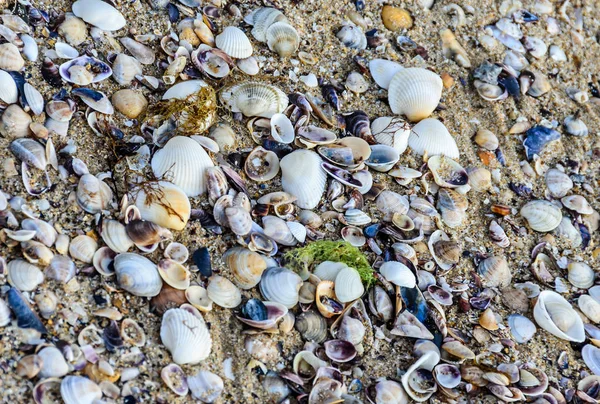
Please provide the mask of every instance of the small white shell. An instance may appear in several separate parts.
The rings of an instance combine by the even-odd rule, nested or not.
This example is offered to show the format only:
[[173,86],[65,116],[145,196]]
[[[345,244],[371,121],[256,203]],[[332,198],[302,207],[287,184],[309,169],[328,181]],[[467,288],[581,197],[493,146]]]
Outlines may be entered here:
[[7,274],[8,282],[14,287],[22,291],[31,291],[44,281],[44,276],[40,269],[24,260],[18,259],[9,262],[7,266]]
[[187,377],[187,382],[193,398],[199,400],[204,403],[212,403],[218,399],[224,388],[223,380],[217,375],[208,371],[199,371],[198,373]]
[[406,115],[410,121],[419,121],[430,116],[440,102],[443,86],[441,78],[436,74],[424,68],[406,68],[398,71],[393,77],[390,83],[388,91],[389,104],[394,113],[400,115]]
[[86,235],[80,235],[71,240],[69,247],[69,253],[72,258],[83,262],[88,264],[93,262],[93,257],[95,253],[98,248],[97,242],[92,238]]
[[408,145],[408,141],[411,131],[410,125],[400,118],[396,117],[380,117],[371,122],[371,131],[378,143],[394,147],[398,152],[400,154],[404,153]]
[[335,279],[335,294],[339,301],[343,303],[350,302],[361,297],[364,292],[364,287],[361,280],[360,275],[356,269],[348,267],[345,267],[339,271]]
[[259,82],[245,82],[230,87],[222,91],[220,95],[222,102],[227,105],[234,112],[240,112],[248,117],[258,116],[262,117],[271,118],[274,114],[283,112],[288,104],[288,97],[283,91],[274,86]]
[[578,304],[579,308],[584,315],[594,323],[600,323],[600,303],[592,297],[588,295],[581,295],[578,299]]
[[209,282],[206,288],[209,298],[216,304],[221,307],[228,308],[232,308],[236,307],[240,304],[242,299],[240,290],[228,279],[218,275],[213,275],[209,278]]
[[594,285],[595,273],[590,266],[583,262],[570,262],[567,267],[568,274],[567,278],[570,283],[577,288],[582,289],[588,289]]
[[276,22],[269,27],[266,32],[266,38],[268,46],[270,50],[276,52],[279,56],[284,58],[292,56],[298,48],[300,42],[300,38],[295,28],[294,28],[286,22]]
[[87,212],[95,214],[107,209],[112,199],[113,194],[112,191],[108,185],[91,174],[83,174],[80,178],[76,193],[77,201],[80,207]]
[[24,95],[27,102],[32,112],[36,115],[40,115],[44,110],[44,101],[43,97],[39,91],[29,83],[24,83]]
[[61,396],[65,404],[92,404],[98,401],[102,398],[102,390],[95,382],[87,378],[80,376],[67,376],[62,380],[60,388]]
[[138,60],[131,56],[121,53],[120,52],[115,59],[112,66],[113,72],[112,76],[116,82],[122,86],[128,86],[134,81],[135,77],[143,74],[142,65]]
[[538,325],[545,330],[559,338],[569,341],[578,342],[583,342],[585,338],[584,326],[581,318],[572,307],[572,305],[556,292],[546,290],[541,292],[533,311],[534,317]]
[[555,168],[551,168],[546,172],[545,177],[547,188],[551,195],[556,198],[561,198],[565,196],[573,187],[573,182],[568,175],[561,171]]
[[262,277],[260,284],[260,291],[265,300],[275,302],[282,304],[289,309],[293,308],[298,303],[299,297],[299,291],[303,283],[299,275],[286,268],[272,267],[264,271]]
[[167,177],[173,183],[179,187],[190,197],[194,197],[202,194],[206,192],[205,173],[206,168],[215,166],[212,161],[204,149],[196,141],[185,136],[175,136],[169,140],[165,146],[154,154],[151,162],[152,170],[157,177]]
[[0,100],[6,104],[13,104],[17,102],[18,98],[18,92],[16,84],[12,76],[3,70],[0,70]]
[[287,18],[277,9],[270,7],[263,7],[255,10],[244,18],[244,21],[253,26],[253,28],[251,32],[255,39],[261,42],[266,42],[267,40],[266,33],[268,28],[275,23],[280,21],[287,22]]
[[511,334],[517,343],[523,344],[528,342],[534,335],[537,330],[534,323],[526,317],[522,315],[518,314],[513,314],[508,317],[508,322]]
[[110,249],[118,253],[123,253],[128,251],[133,246],[133,242],[126,233],[125,226],[116,220],[105,220],[102,222],[100,234],[103,240]]
[[306,150],[297,150],[282,158],[280,162],[280,168],[282,173],[282,177],[281,181],[283,190],[289,193],[297,198],[296,205],[303,209],[314,209],[318,204],[324,192],[326,183],[327,175],[321,166],[322,160],[317,153]]
[[437,155],[444,155],[453,159],[458,159],[460,155],[456,142],[443,123],[436,119],[429,118],[423,120],[414,126],[408,140],[408,145],[413,151],[419,155],[425,155],[426,152],[428,156]]
[[347,265],[341,262],[323,261],[314,269],[313,274],[322,280],[335,281],[338,274],[341,270],[347,267]]
[[43,365],[39,375],[41,378],[56,377],[61,377],[65,375],[69,372],[69,366],[60,350],[53,346],[47,346],[39,351],[37,355],[42,359]]
[[189,200],[187,196],[179,187],[172,183],[165,181],[160,181],[150,190],[140,190],[135,194],[135,206],[139,209],[142,219],[147,220],[166,228],[178,230],[182,230],[185,226],[191,214],[191,208]]
[[527,203],[521,208],[520,213],[527,221],[532,230],[539,232],[548,232],[554,230],[560,223],[562,219],[562,214],[560,208],[548,201],[544,200],[535,200]]
[[158,295],[162,287],[162,281],[156,265],[148,259],[140,255],[132,253],[124,253],[116,256],[114,260],[114,267],[117,278],[117,282],[121,288],[137,296],[150,297]]
[[281,113],[277,113],[272,116],[270,121],[271,129],[271,135],[276,141],[281,143],[288,144],[293,142],[295,137],[295,130],[293,125],[290,120],[285,114]]
[[230,56],[237,59],[242,59],[250,57],[252,55],[253,51],[252,45],[245,33],[236,27],[228,26],[218,35],[215,38],[216,46]]
[[385,279],[394,284],[399,286],[411,288],[416,286],[416,277],[409,268],[405,265],[399,262],[395,261],[387,261],[379,268],[379,272],[385,277]]
[[207,358],[210,354],[212,345],[210,334],[201,314],[196,309],[194,315],[190,311],[179,308],[168,309],[163,316],[161,324],[160,334],[162,342],[171,354],[174,362],[180,365],[185,364],[196,364]]
[[369,70],[371,74],[377,85],[387,90],[393,78],[396,73],[405,68],[399,64],[395,62],[383,59],[374,59],[369,62]]
[[77,0],[72,6],[73,13],[88,23],[105,31],[114,31],[123,28],[126,24],[126,20],[120,12],[108,3],[101,0]]

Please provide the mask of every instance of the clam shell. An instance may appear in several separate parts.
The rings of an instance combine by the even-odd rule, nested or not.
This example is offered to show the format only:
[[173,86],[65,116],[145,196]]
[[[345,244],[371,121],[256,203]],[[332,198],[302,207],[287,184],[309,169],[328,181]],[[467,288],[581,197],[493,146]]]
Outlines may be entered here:
[[212,311],[212,300],[208,297],[208,293],[206,289],[197,285],[193,285],[185,290],[185,296],[189,303],[199,310],[203,312]]
[[60,390],[61,396],[65,404],[92,404],[102,398],[102,390],[95,382],[87,378],[80,376],[67,376],[61,381]]
[[133,246],[134,242],[130,238],[127,233],[124,225],[115,220],[104,220],[101,225],[100,234],[103,240],[111,250],[120,253],[126,252]]
[[113,78],[119,85],[124,86],[129,86],[134,81],[136,77],[142,75],[143,71],[141,63],[135,58],[125,54],[121,53],[118,54],[113,63]]
[[65,256],[59,255],[55,255],[50,262],[48,266],[45,271],[45,274],[47,278],[55,280],[62,283],[67,283],[75,276],[76,272],[76,267],[73,261],[69,258]]
[[427,153],[428,156],[443,155],[453,159],[458,159],[460,155],[456,142],[443,123],[436,119],[429,118],[424,119],[414,126],[408,140],[408,145],[417,155],[424,155]]
[[287,22],[287,18],[282,13],[282,12],[274,8],[268,7],[263,7],[253,11],[251,14],[248,15],[243,19],[249,24],[254,26],[251,32],[255,39],[261,42],[266,42],[267,38],[266,33],[268,28],[275,23],[280,21]]
[[571,284],[577,288],[582,289],[588,289],[594,285],[595,276],[594,272],[590,266],[583,262],[570,262],[567,267],[568,274],[567,278]]
[[100,0],[79,0],[72,4],[72,10],[75,15],[90,24],[105,31],[115,31],[123,28],[126,24],[126,20],[120,12],[108,3]]
[[313,274],[322,280],[335,281],[338,274],[341,270],[347,267],[347,265],[341,262],[323,261],[314,269]]
[[260,291],[265,300],[280,303],[289,309],[293,308],[298,303],[299,295],[299,291],[303,283],[301,278],[295,273],[285,268],[273,267],[264,271],[260,283]]
[[443,155],[434,155],[429,158],[427,162],[429,168],[433,175],[435,181],[440,187],[451,188],[455,188],[466,185],[469,180],[469,176],[462,166],[455,161]]
[[439,361],[440,357],[438,353],[434,351],[429,351],[424,354],[414,363],[407,370],[401,379],[402,383],[407,394],[416,402],[426,402],[436,390],[436,386],[434,383],[432,389],[416,390],[423,385],[420,381],[421,375],[418,370],[423,369],[428,371],[432,371]]
[[196,311],[195,313],[179,308],[166,310],[162,318],[160,333],[162,342],[171,354],[173,361],[179,365],[188,364],[196,364],[207,358],[211,353],[212,342],[209,331],[200,313]]
[[94,214],[102,211],[108,209],[113,196],[112,191],[108,185],[91,174],[83,174],[80,178],[76,193],[77,201],[80,207],[87,212]]
[[416,278],[412,271],[405,265],[399,262],[395,261],[386,261],[379,269],[379,271],[387,281],[399,286],[410,288],[416,287]]
[[25,98],[32,112],[36,115],[41,115],[44,110],[44,101],[43,97],[39,91],[29,83],[25,83],[23,89]]
[[387,90],[393,78],[396,73],[404,68],[403,66],[395,62],[383,59],[374,59],[369,62],[369,70],[375,82],[382,88]]
[[92,238],[86,235],[80,235],[71,240],[69,247],[69,253],[72,258],[83,262],[88,264],[93,262],[93,258],[95,253],[98,248],[97,242]]
[[518,314],[513,314],[508,317],[508,324],[512,335],[516,342],[522,344],[526,343],[533,338],[534,335],[537,330],[534,323],[526,317],[522,315]]
[[600,349],[590,344],[586,344],[583,348],[581,352],[583,360],[590,370],[596,375],[600,375]]
[[18,93],[17,86],[12,76],[3,70],[0,70],[0,100],[6,104],[13,104],[17,102],[18,98]]
[[278,217],[269,215],[262,218],[262,221],[265,234],[276,242],[282,245],[289,246],[293,246],[297,244],[297,240],[292,233],[290,229],[285,221]]
[[544,200],[535,200],[527,203],[521,208],[520,213],[527,221],[532,230],[539,232],[548,232],[554,230],[560,223],[562,219],[562,214],[560,208],[548,201]]
[[589,215],[595,212],[593,209],[584,197],[580,195],[570,195],[562,198],[561,197],[561,201],[564,207],[568,209],[576,212],[583,215]]
[[61,377],[65,375],[69,372],[69,366],[60,350],[53,346],[47,346],[36,353],[41,358],[43,365],[39,375],[41,378],[56,377]]
[[274,114],[283,112],[288,104],[288,98],[286,94],[278,88],[261,82],[245,82],[227,88],[220,93],[221,100],[225,104],[234,112],[240,112],[249,117],[257,116],[262,117],[271,118]]
[[272,116],[270,121],[271,129],[271,135],[276,141],[281,143],[288,144],[293,142],[295,137],[295,130],[293,125],[290,120],[286,115],[281,113],[277,113]]
[[215,166],[212,161],[204,149],[196,142],[188,137],[182,136],[175,136],[169,140],[165,146],[154,154],[151,163],[152,169],[155,175],[160,178],[167,177],[190,197],[194,197],[202,194],[206,192],[205,170],[209,167]]
[[40,269],[24,260],[18,259],[9,262],[7,266],[7,280],[12,286],[22,291],[31,291],[37,288],[44,280],[44,275]]
[[[29,126],[32,121],[31,117],[17,104],[10,104],[4,111],[0,120],[0,133],[4,136],[10,138],[22,138],[28,136],[30,132]],[[31,138],[27,140],[33,141]]]
[[282,175],[281,181],[283,190],[297,198],[296,205],[303,209],[314,209],[318,204],[324,192],[326,183],[326,172],[321,168],[322,159],[314,152],[306,150],[296,150],[281,159],[280,164]]
[[357,49],[362,50],[366,49],[367,45],[367,39],[363,31],[357,26],[351,23],[347,23],[337,32],[336,37],[346,46],[352,49]]
[[583,342],[585,339],[585,333],[583,323],[580,317],[572,307],[571,304],[556,292],[546,290],[541,292],[533,311],[535,320],[540,327],[557,337],[564,340],[576,342]]
[[296,30],[286,22],[280,21],[282,22],[276,22],[269,27],[266,32],[266,39],[269,49],[277,53],[281,57],[286,58],[292,56],[298,48],[300,42],[300,38]]
[[122,89],[112,94],[112,103],[114,104],[114,108],[129,118],[134,119],[136,118],[146,110],[148,102],[142,93],[140,92],[129,89]]
[[309,341],[317,343],[323,343],[327,338],[327,333],[328,331],[326,319],[313,310],[309,310],[298,315],[296,319],[295,327],[305,341]]
[[408,145],[408,140],[411,133],[410,125],[400,118],[396,117],[380,117],[371,122],[371,131],[378,143],[393,147],[400,154],[404,153]]
[[339,301],[343,303],[350,302],[362,296],[365,290],[358,271],[353,268],[345,267],[339,271],[335,279],[335,293]]
[[245,33],[236,27],[229,26],[224,28],[222,32],[215,37],[215,41],[216,47],[224,51],[228,55],[234,58],[241,59],[247,58],[251,56],[253,52],[252,45]]
[[246,290],[254,287],[260,282],[262,274],[267,267],[265,260],[257,253],[241,247],[235,247],[228,250],[222,258],[231,271],[234,283],[241,288]]
[[598,324],[600,321],[600,303],[592,297],[588,295],[581,295],[578,299],[578,306],[582,313],[589,319],[594,323]]
[[190,284],[191,273],[185,266],[170,259],[164,259],[159,262],[157,266],[160,277],[170,286],[176,289],[185,290],[189,288]]
[[548,190],[553,197],[557,198],[561,198],[565,196],[573,187],[573,182],[569,176],[563,172],[554,168],[552,168],[547,171],[545,175],[546,185]]
[[174,364],[170,364],[161,369],[161,378],[170,389],[176,394],[180,396],[185,396],[188,394],[189,390],[184,371],[178,365]]
[[404,196],[392,191],[385,190],[376,198],[376,206],[379,211],[383,214],[383,220],[388,221],[392,221],[394,214],[398,214],[401,215],[406,214],[409,210],[410,205],[408,199]]
[[24,66],[25,62],[20,53],[18,47],[11,43],[4,43],[0,45],[0,69],[8,71],[20,71]]
[[159,181],[146,190],[142,189],[134,193],[135,201],[135,205],[139,209],[142,219],[153,222],[163,227],[176,230],[182,230],[185,226],[190,216],[191,210],[189,199],[182,189],[174,184],[166,181]]
[[478,267],[478,271],[481,276],[482,284],[486,287],[505,287],[509,286],[512,278],[512,275],[505,258],[498,256],[492,256],[480,262]]
[[228,308],[233,308],[238,306],[242,300],[240,290],[228,279],[218,275],[212,275],[209,279],[208,285],[206,288],[208,296],[214,303],[221,307]]
[[428,244],[429,249],[434,259],[441,269],[445,271],[449,270],[457,264],[460,258],[461,252],[460,246],[455,242],[450,240],[446,233],[441,230],[436,230],[430,237]]
[[371,153],[369,157],[365,162],[365,164],[376,171],[381,172],[388,172],[398,161],[400,157],[400,154],[397,149],[391,146],[381,144],[379,145],[374,145],[370,146],[371,150]]
[[117,255],[114,260],[114,267],[117,278],[117,282],[121,288],[137,296],[150,297],[158,295],[162,287],[162,281],[155,263],[144,257],[133,253],[123,253]]
[[392,110],[395,114],[404,115],[411,121],[419,121],[430,116],[440,102],[443,86],[441,78],[436,74],[424,68],[407,68],[400,70],[395,74],[390,82],[388,92],[389,103]]
[[99,82],[104,80],[111,76],[113,73],[112,69],[105,63],[98,59],[87,56],[80,56],[80,57],[70,60],[60,65],[59,69],[60,75],[66,81],[79,85],[86,85]]
[[208,371],[199,371],[198,373],[187,377],[187,382],[193,398],[199,400],[204,403],[212,403],[216,401],[224,390],[224,384],[222,379],[217,375]]

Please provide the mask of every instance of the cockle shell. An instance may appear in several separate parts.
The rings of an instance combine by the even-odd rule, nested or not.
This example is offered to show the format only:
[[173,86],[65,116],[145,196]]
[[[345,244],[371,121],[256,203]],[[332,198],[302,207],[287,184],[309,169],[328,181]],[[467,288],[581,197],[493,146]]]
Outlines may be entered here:
[[424,119],[414,126],[408,140],[408,145],[417,155],[425,155],[426,152],[428,156],[437,155],[444,155],[453,159],[458,159],[460,155],[456,142],[443,123],[436,119],[430,118]]
[[66,376],[62,381],[60,387],[61,396],[65,404],[93,404],[102,398],[102,390],[95,382],[85,377],[79,376]]
[[583,342],[585,338],[584,326],[581,318],[572,307],[571,304],[556,292],[546,290],[541,292],[533,311],[534,317],[538,325],[545,330],[559,338],[569,341],[578,342]]
[[562,219],[562,214],[560,208],[548,201],[544,200],[535,200],[527,203],[521,208],[520,213],[527,221],[532,230],[539,232],[548,232],[554,230],[560,223]]
[[266,42],[267,38],[266,33],[268,28],[275,23],[280,21],[287,22],[287,18],[283,15],[281,11],[271,7],[263,7],[255,10],[244,18],[244,21],[253,26],[253,28],[251,32],[255,39],[261,42]]
[[206,192],[205,172],[206,168],[215,166],[212,161],[204,149],[194,140],[184,136],[175,136],[169,140],[165,146],[154,154],[151,163],[154,174],[160,178],[169,178],[171,181],[185,192],[187,196],[192,197],[200,195]]
[[187,364],[196,364],[207,358],[211,353],[212,342],[209,331],[200,313],[195,308],[193,312],[180,308],[174,308],[166,311],[163,316],[160,331],[161,341],[170,352],[174,362],[180,365]]
[[374,59],[369,62],[369,70],[373,78],[377,84],[384,89],[388,89],[393,77],[396,73],[404,68],[403,66],[395,62],[383,59]]
[[283,157],[280,162],[280,168],[282,173],[282,177],[281,181],[283,190],[297,198],[296,205],[303,209],[314,209],[318,204],[325,190],[327,175],[321,166],[322,160],[317,153],[306,150],[297,150]]
[[292,56],[298,48],[300,42],[300,38],[295,28],[290,25],[286,22],[276,22],[269,27],[266,32],[266,38],[268,46],[270,50],[276,52],[279,56],[284,58]]
[[505,258],[500,256],[492,256],[481,261],[478,266],[478,271],[481,277],[482,283],[485,287],[501,287],[501,288],[509,286],[512,278],[512,275]]
[[388,92],[389,103],[392,110],[395,114],[404,115],[411,121],[419,121],[430,116],[440,102],[443,86],[441,78],[436,74],[424,68],[406,68],[400,70],[395,74],[390,82]]
[[226,252],[223,258],[225,262],[231,271],[233,276],[233,280],[241,289],[251,289],[259,283],[263,272],[267,267],[265,260],[257,253],[241,247],[234,247]]
[[82,19],[86,22],[105,31],[114,31],[123,28],[126,24],[126,20],[120,12],[108,3],[100,0],[79,0],[72,4],[72,10],[74,14]]
[[593,286],[595,278],[595,273],[590,266],[583,262],[570,262],[567,267],[568,274],[567,278],[570,283],[577,288],[582,289],[587,289]]
[[241,59],[247,58],[251,56],[253,52],[252,45],[244,32],[237,27],[229,26],[224,28],[222,32],[215,37],[215,41],[216,47],[224,51],[228,55],[234,58]]
[[119,286],[129,292],[137,296],[151,297],[158,295],[162,287],[162,281],[156,265],[148,259],[140,255],[132,253],[123,253],[117,255],[114,260],[114,266]]
[[182,230],[190,217],[191,209],[190,203],[186,194],[177,186],[171,182],[163,181],[159,181],[145,189],[141,189],[133,193],[135,200],[135,205],[139,209],[142,219],[153,222],[163,227],[176,230]]
[[371,122],[371,131],[378,143],[390,146],[394,148],[401,154],[405,151],[408,145],[408,140],[411,133],[410,125],[399,117],[380,117]]
[[286,94],[277,87],[267,84],[259,82],[245,82],[227,88],[220,93],[220,97],[223,103],[227,105],[234,112],[240,112],[246,116],[251,117],[257,116],[262,117],[271,118],[274,114],[283,112],[288,104],[288,98]]

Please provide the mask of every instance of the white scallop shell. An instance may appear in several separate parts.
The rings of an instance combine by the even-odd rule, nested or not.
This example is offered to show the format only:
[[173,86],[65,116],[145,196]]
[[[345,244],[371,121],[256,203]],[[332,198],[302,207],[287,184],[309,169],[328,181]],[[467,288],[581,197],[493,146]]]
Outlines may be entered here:
[[266,33],[268,28],[275,23],[280,21],[287,22],[287,18],[277,9],[269,7],[264,7],[253,11],[251,14],[247,15],[244,19],[248,24],[253,25],[252,34],[255,39],[261,42],[266,42],[267,40]]
[[401,70],[405,68],[399,64],[395,62],[384,59],[374,59],[369,62],[369,70],[374,80],[378,85],[384,89],[388,89],[391,81],[395,74]]
[[538,325],[545,330],[557,337],[568,341],[581,342],[585,341],[585,335],[584,326],[581,318],[572,307],[571,304],[556,292],[546,290],[541,292],[533,311],[534,317]]
[[24,260],[20,259],[9,261],[7,268],[8,282],[14,287],[22,291],[31,291],[44,281],[44,276],[40,269]]
[[6,104],[13,104],[17,102],[18,98],[18,92],[16,84],[14,80],[10,74],[3,70],[0,70],[0,101],[2,101]]
[[242,299],[240,290],[227,278],[218,275],[214,275],[209,278],[209,282],[206,288],[208,296],[214,303],[221,307],[228,308],[232,308],[236,307],[240,304]]
[[335,279],[335,294],[339,301],[343,303],[350,302],[361,297],[364,292],[364,287],[360,275],[356,269],[348,267],[345,267],[339,271]]
[[278,88],[264,83],[256,82],[247,82],[235,85],[224,90],[220,94],[221,101],[228,106],[234,112],[240,112],[246,116],[251,117],[257,116],[271,118],[274,114],[283,112],[288,104],[288,98],[286,94]]
[[182,230],[185,226],[190,216],[191,208],[189,200],[186,194],[177,186],[171,182],[163,181],[159,181],[153,188],[149,196],[146,190],[140,190],[134,194],[135,198],[135,206],[139,209],[142,220],[147,220],[166,228],[178,230]]
[[399,262],[395,261],[387,261],[379,268],[379,272],[385,277],[385,279],[394,284],[399,286],[411,288],[416,286],[416,277],[409,268],[405,265]]
[[102,398],[102,390],[95,382],[85,377],[79,376],[67,376],[62,380],[60,388],[61,396],[65,404],[92,404],[98,401]]
[[428,156],[437,155],[444,155],[453,159],[458,159],[460,155],[456,142],[443,123],[436,119],[432,118],[424,119],[414,126],[408,140],[408,145],[413,151],[419,155],[424,155],[426,152]]
[[120,12],[108,3],[101,0],[79,0],[72,4],[72,10],[75,15],[90,24],[105,31],[114,31],[123,28],[126,24],[126,20]]
[[301,223],[294,221],[287,221],[286,224],[289,229],[294,237],[298,242],[303,243],[306,239],[307,231],[305,226]]
[[170,352],[174,362],[180,365],[187,364],[196,364],[207,358],[211,352],[212,342],[210,334],[200,312],[192,313],[187,310],[179,308],[174,308],[166,311],[162,319],[160,333],[161,341]]
[[544,200],[535,200],[527,203],[521,208],[520,213],[527,221],[529,225],[534,231],[543,232],[548,232],[554,230],[560,223],[562,219],[562,214],[560,208],[548,201]]
[[270,50],[276,52],[281,57],[290,57],[295,53],[299,46],[300,38],[295,28],[290,25],[286,22],[276,22],[267,29],[266,36],[268,46]]
[[280,167],[282,174],[282,187],[284,191],[289,193],[297,198],[296,205],[303,209],[314,209],[318,204],[324,192],[326,183],[326,174],[321,166],[322,160],[317,153],[306,150],[297,150],[282,158],[280,162]]
[[236,27],[228,26],[218,35],[215,38],[216,47],[224,51],[228,55],[237,59],[242,59],[250,57],[252,55],[253,51],[252,45],[244,32]]
[[157,266],[150,260],[140,255],[133,253],[123,253],[117,255],[114,260],[114,267],[117,278],[117,282],[121,288],[137,296],[150,297],[158,295],[162,287],[162,280],[159,274]]
[[388,92],[389,103],[392,110],[395,114],[404,115],[411,121],[419,121],[430,116],[440,102],[443,86],[441,78],[436,74],[424,68],[406,68],[398,71],[393,77],[389,85]]

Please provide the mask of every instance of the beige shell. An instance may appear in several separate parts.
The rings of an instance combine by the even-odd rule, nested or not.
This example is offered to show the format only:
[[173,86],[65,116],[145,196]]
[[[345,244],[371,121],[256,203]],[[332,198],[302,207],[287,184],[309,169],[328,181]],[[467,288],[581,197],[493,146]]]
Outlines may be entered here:
[[146,190],[140,190],[134,194],[135,200],[135,204],[139,210],[142,219],[151,221],[163,227],[176,230],[182,230],[185,226],[190,216],[191,210],[190,202],[187,196],[179,187],[172,183],[165,181],[160,181]]
[[283,157],[280,162],[280,167],[282,174],[282,179],[281,181],[283,190],[297,198],[296,205],[303,209],[313,209],[318,205],[325,190],[326,180],[327,175],[321,166],[322,160],[319,155],[314,152],[306,150],[297,150]]
[[283,112],[288,105],[288,97],[283,91],[276,87],[271,85],[259,82],[244,82],[224,89],[220,94],[221,101],[226,105],[234,112],[240,112],[248,117],[252,117],[256,116],[270,118],[275,114]]
[[127,234],[125,226],[116,220],[105,220],[102,222],[100,234],[103,240],[111,250],[120,253],[127,252],[132,247],[134,243]]
[[567,267],[568,274],[567,278],[570,283],[577,288],[582,289],[587,289],[593,286],[595,278],[595,273],[590,266],[583,262],[570,262]]
[[0,102],[7,104],[12,104],[17,102],[18,98],[18,92],[16,84],[13,78],[8,73],[3,70],[0,70]]
[[112,103],[115,109],[129,118],[134,119],[144,112],[148,106],[148,102],[145,97],[141,92],[128,89],[123,89],[116,92],[112,95]]
[[206,288],[208,296],[214,303],[221,307],[228,308],[233,308],[238,306],[242,300],[240,290],[228,279],[218,275],[212,275],[209,279],[208,285]]
[[113,72],[112,76],[116,82],[120,85],[125,86],[129,86],[137,75],[142,75],[143,73],[141,64],[138,60],[131,56],[126,55],[121,53],[122,54],[118,54],[114,61],[112,66]]
[[8,71],[20,71],[24,66],[25,62],[20,53],[18,47],[11,43],[4,43],[0,45],[0,69]]
[[535,320],[540,327],[557,337],[567,341],[582,342],[585,340],[585,335],[584,326],[581,318],[572,307],[571,304],[556,292],[546,290],[541,292],[534,308],[533,313]]
[[211,354],[212,342],[209,331],[200,312],[187,305],[195,311],[193,312],[180,308],[168,309],[163,316],[160,331],[161,341],[170,352],[174,362],[180,365],[187,364],[196,364],[204,360]]
[[72,258],[83,262],[88,264],[93,262],[93,258],[95,253],[98,248],[97,242],[92,238],[86,235],[80,235],[71,240],[69,247],[69,253]]
[[276,22],[267,29],[266,36],[268,46],[270,50],[276,52],[279,56],[284,58],[292,56],[299,47],[300,39],[297,30],[286,22]]
[[424,155],[427,153],[428,156],[437,155],[444,155],[453,159],[458,159],[460,155],[456,142],[443,123],[436,119],[430,118],[421,121],[413,127],[408,140],[408,145],[417,155]]
[[596,323],[600,323],[600,303],[592,297],[588,295],[581,295],[578,299],[578,304],[579,308],[592,322]]
[[147,258],[137,254],[131,253],[123,253],[117,255],[114,260],[114,266],[119,286],[130,293],[137,296],[150,297],[158,295],[162,287],[162,281],[156,265]]
[[17,104],[10,104],[3,113],[0,120],[0,134],[8,138],[22,138],[27,136],[30,132],[29,127],[33,119]]
[[33,290],[44,281],[44,276],[39,268],[21,259],[9,261],[7,268],[7,274],[8,282],[14,287],[22,291],[31,291]]
[[212,161],[204,149],[194,140],[184,136],[175,136],[169,140],[163,148],[155,153],[151,161],[152,169],[155,175],[160,178],[169,178],[171,182],[180,188],[190,197],[194,197],[202,194],[206,192],[206,183],[205,172],[206,168],[215,166]]
[[361,297],[364,292],[364,287],[360,275],[356,269],[348,267],[345,267],[339,271],[335,279],[335,293],[338,299],[342,303],[350,302]]
[[216,47],[224,51],[228,55],[237,59],[242,59],[250,57],[252,55],[253,51],[252,45],[244,32],[237,27],[229,26],[224,28],[222,32],[215,38]]
[[213,302],[208,296],[207,290],[201,286],[197,285],[192,285],[185,291],[185,295],[188,302],[199,310],[203,312],[211,311]]
[[171,259],[163,259],[157,264],[158,271],[162,279],[170,286],[176,289],[185,290],[190,286],[191,273],[185,266]]
[[395,114],[404,115],[411,121],[419,121],[430,116],[440,102],[443,86],[441,78],[436,74],[424,68],[406,68],[398,71],[393,77],[389,85],[388,94],[389,103],[392,110]]
[[228,250],[222,258],[231,271],[233,280],[233,282],[243,289],[250,289],[257,285],[260,281],[263,271],[267,268],[267,264],[263,258],[257,253],[241,247],[235,247]]
[[527,221],[532,230],[539,232],[548,232],[554,230],[560,223],[562,219],[562,214],[560,208],[548,201],[544,200],[535,200],[527,203],[521,208],[520,213]]
[[58,32],[69,44],[73,46],[77,46],[84,42],[88,35],[88,31],[85,22],[71,13],[65,13],[65,19],[58,27]]

